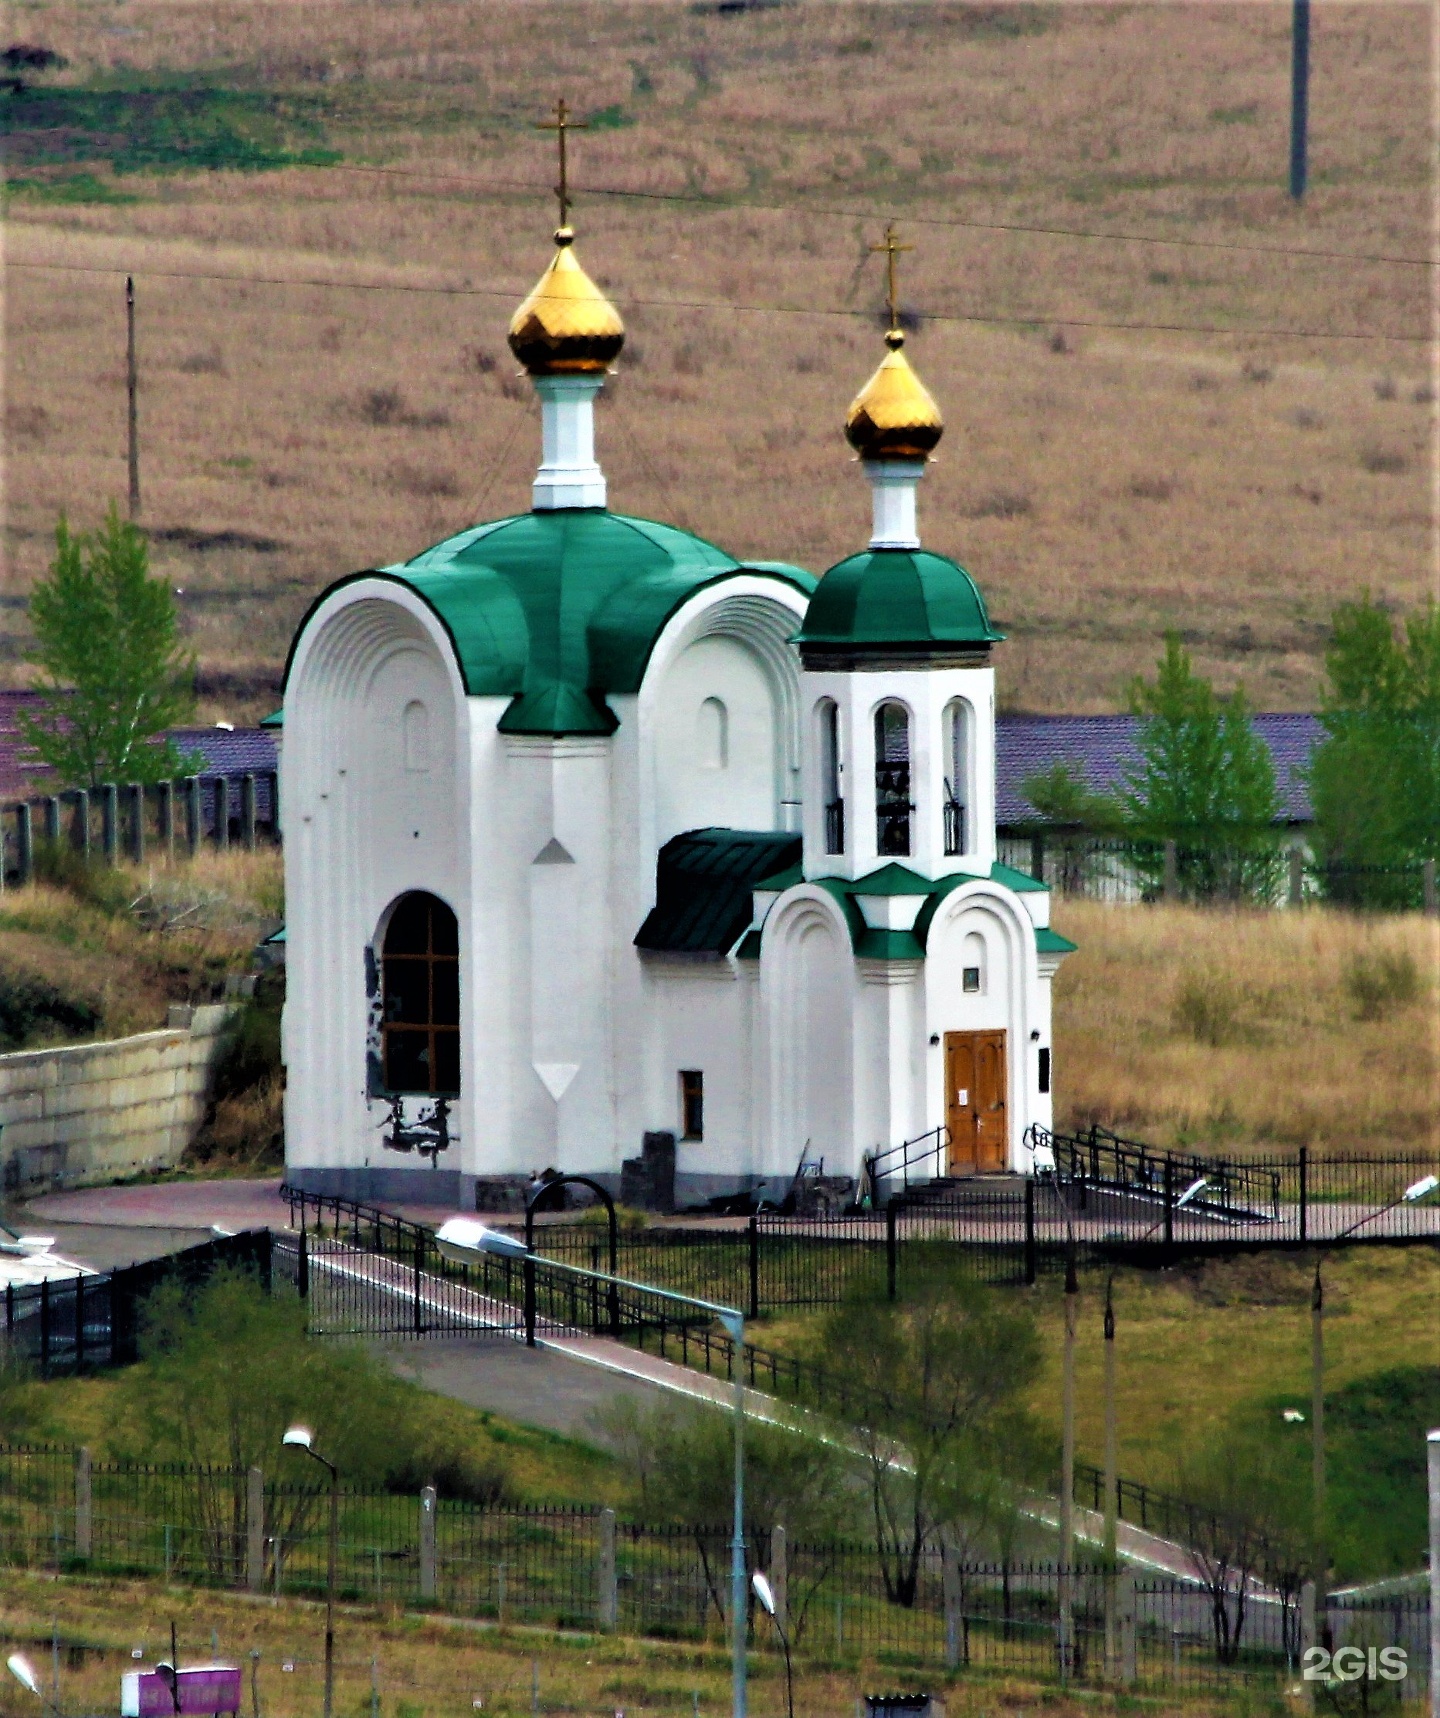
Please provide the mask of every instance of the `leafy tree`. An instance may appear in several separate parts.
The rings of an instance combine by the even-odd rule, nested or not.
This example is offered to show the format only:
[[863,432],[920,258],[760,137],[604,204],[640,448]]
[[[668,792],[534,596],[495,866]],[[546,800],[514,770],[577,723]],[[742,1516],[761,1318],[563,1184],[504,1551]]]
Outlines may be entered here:
[[1153,683],[1137,677],[1131,687],[1130,708],[1140,720],[1138,766],[1128,771],[1121,797],[1127,831],[1142,843],[1136,862],[1157,881],[1163,873],[1162,843],[1175,842],[1181,891],[1196,898],[1269,894],[1277,878],[1278,846],[1274,824],[1280,810],[1272,759],[1264,742],[1254,733],[1243,689],[1221,699],[1207,680],[1197,675],[1177,633],[1170,632]]
[[1311,782],[1319,856],[1327,868],[1331,895],[1360,905],[1397,906],[1411,904],[1419,892],[1414,877],[1384,875],[1440,856],[1440,607],[1433,600],[1407,619],[1400,637],[1388,612],[1368,596],[1335,609],[1326,660],[1327,686],[1320,715],[1327,735],[1312,763]]
[[1193,1567],[1208,1596],[1217,1660],[1233,1664],[1240,1651],[1252,1581],[1257,1578],[1279,1591],[1287,1610],[1287,1632],[1293,1633],[1293,1612],[1308,1554],[1311,1517],[1307,1470],[1278,1431],[1278,1414],[1273,1425],[1233,1423],[1192,1453],[1181,1467],[1178,1490],[1197,1508],[1186,1535]]
[[[699,1404],[643,1406],[623,1396],[595,1413],[594,1424],[627,1473],[636,1510],[646,1520],[688,1527],[694,1538],[710,1597],[721,1619],[726,1615],[729,1524],[733,1513],[733,1420],[729,1413]],[[847,1464],[837,1448],[804,1431],[747,1418],[745,1430],[745,1507],[747,1536],[762,1566],[768,1563],[771,1531],[782,1523],[792,1539],[819,1540],[845,1530],[862,1502]],[[802,1592],[791,1586],[791,1639],[801,1638],[810,1599],[829,1571],[822,1558],[812,1570],[810,1585]]]
[[1121,826],[1121,808],[1111,794],[1096,791],[1089,786],[1083,766],[1067,759],[1026,777],[1022,785],[1023,794],[1045,822],[1063,828],[1079,828],[1098,833],[1108,832]]
[[1012,1452],[1033,1445],[1033,1430],[1023,1398],[1040,1370],[1040,1341],[1029,1312],[932,1263],[909,1274],[905,1300],[894,1303],[855,1296],[834,1312],[823,1325],[818,1356],[827,1369],[846,1378],[869,1402],[862,1426],[846,1433],[863,1459],[873,1525],[886,1594],[893,1604],[914,1605],[924,1551],[947,1525],[962,1525],[1000,1504],[996,1475],[1010,1472]]
[[136,527],[120,519],[113,502],[100,532],[73,535],[63,515],[56,528],[57,553],[47,576],[35,586],[28,609],[36,641],[29,658],[45,675],[39,712],[20,716],[21,737],[65,783],[94,786],[107,781],[152,782],[183,774],[186,762],[171,742],[156,744],[156,735],[188,718],[194,707],[194,661],[180,648],[178,618],[168,584],[149,575],[147,541]]

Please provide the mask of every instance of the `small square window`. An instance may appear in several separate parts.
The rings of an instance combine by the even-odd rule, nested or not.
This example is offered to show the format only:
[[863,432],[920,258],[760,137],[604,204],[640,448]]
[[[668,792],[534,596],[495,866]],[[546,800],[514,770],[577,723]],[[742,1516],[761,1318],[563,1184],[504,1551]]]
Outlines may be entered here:
[[981,990],[980,973],[980,967],[965,967],[962,971],[962,987],[964,992],[971,993],[977,993]]
[[681,1112],[681,1139],[695,1141],[702,1140],[704,1135],[704,1114],[703,1071],[685,1070],[679,1073]]

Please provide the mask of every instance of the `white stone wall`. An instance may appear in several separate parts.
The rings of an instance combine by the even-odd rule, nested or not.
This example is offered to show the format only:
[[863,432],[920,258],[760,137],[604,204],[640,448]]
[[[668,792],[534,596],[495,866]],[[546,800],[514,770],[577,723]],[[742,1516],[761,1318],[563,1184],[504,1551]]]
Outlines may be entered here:
[[175,1166],[204,1117],[212,1071],[229,1005],[172,1008],[168,1028],[121,1039],[0,1055],[0,1177],[7,1192],[27,1192],[98,1183]]

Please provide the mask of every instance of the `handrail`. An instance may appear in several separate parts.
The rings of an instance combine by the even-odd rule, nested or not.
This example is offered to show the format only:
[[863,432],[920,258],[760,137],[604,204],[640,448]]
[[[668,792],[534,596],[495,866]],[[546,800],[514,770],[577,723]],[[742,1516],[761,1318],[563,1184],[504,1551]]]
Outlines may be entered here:
[[1032,1153],[1048,1148],[1054,1165],[1046,1167],[1061,1183],[1115,1190],[1157,1199],[1164,1198],[1166,1188],[1183,1188],[1202,1182],[1203,1188],[1188,1201],[1189,1208],[1218,1219],[1251,1223],[1280,1220],[1280,1175],[1274,1168],[1157,1149],[1121,1137],[1095,1123],[1084,1134],[1062,1134],[1034,1123],[1026,1132],[1026,1143]]
[[[949,1126],[941,1124],[926,1133],[882,1151],[866,1154],[864,1158],[866,1176],[876,1202],[880,1181],[899,1172],[902,1176],[904,1188],[908,1191],[910,1183],[909,1171],[912,1164],[920,1164],[933,1155],[935,1162],[933,1180],[943,1176],[945,1168],[944,1153],[950,1142]],[[887,1165],[885,1161],[899,1154],[899,1164]]]

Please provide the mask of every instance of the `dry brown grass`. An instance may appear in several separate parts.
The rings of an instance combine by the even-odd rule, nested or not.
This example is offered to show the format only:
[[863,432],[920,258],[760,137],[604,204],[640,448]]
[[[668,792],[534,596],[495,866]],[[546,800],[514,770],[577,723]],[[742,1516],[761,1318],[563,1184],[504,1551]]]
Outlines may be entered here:
[[[196,860],[94,869],[89,876],[93,899],[42,882],[0,895],[0,981],[34,977],[93,1009],[100,1020],[92,1037],[114,1037],[162,1026],[171,1002],[209,1002],[220,993],[227,975],[249,970],[254,944],[276,924],[284,910],[278,852],[202,854]],[[152,908],[143,918],[130,903]],[[54,1042],[72,1034],[59,1031],[49,1035]]]
[[[951,425],[922,502],[928,540],[971,565],[1012,641],[999,653],[1004,700],[1036,709],[1109,708],[1170,623],[1185,630],[1202,669],[1278,708],[1312,702],[1328,610],[1364,583],[1405,605],[1429,588],[1434,395],[1424,346],[1246,334],[1253,327],[1426,332],[1429,288],[1424,268],[918,225],[924,215],[1398,257],[1430,250],[1429,14],[1417,4],[1327,5],[1315,31],[1313,191],[1298,211],[1284,193],[1289,7],[1272,5],[806,5],[735,15],[659,5],[423,0],[394,5],[57,0],[26,15],[26,29],[90,68],[218,68],[221,77],[328,95],[346,160],[408,169],[422,178],[329,169],[126,178],[133,206],[11,206],[8,261],[138,271],[146,521],[188,535],[156,544],[209,677],[208,714],[258,714],[302,608],[334,576],[404,556],[477,517],[527,506],[539,425],[502,342],[508,313],[545,261],[551,160],[528,126],[563,90],[588,112],[618,105],[632,125],[590,132],[576,148],[580,184],[723,196],[732,206],[581,197],[582,254],[623,305],[632,340],[601,416],[600,445],[615,506],[682,522],[738,552],[824,566],[864,540],[868,502],[838,434],[844,406],[878,355],[874,326],[830,311],[874,311],[880,280],[865,250],[885,212],[909,219],[904,299],[927,314],[1036,317],[1038,326],[928,321],[913,350]],[[15,655],[23,599],[61,507],[88,523],[124,484],[123,312],[118,276],[11,268],[7,282],[7,644]],[[258,284],[279,278],[462,288],[468,296]],[[1234,335],[1086,329],[1084,322],[1216,324]],[[179,278],[187,271],[245,275],[248,285]]]
[[[713,1714],[730,1710],[729,1661],[724,1645],[685,1645],[511,1627],[501,1628],[343,1606],[336,1618],[336,1713],[369,1714],[372,1658],[377,1662],[384,1718],[455,1718],[479,1709],[506,1718],[532,1713],[532,1666],[539,1665],[539,1712]],[[168,1619],[175,1619],[182,1662],[210,1658],[214,1630],[221,1655],[246,1667],[245,1712],[250,1712],[250,1653],[257,1649],[261,1708],[268,1718],[313,1718],[321,1700],[324,1605],[269,1601],[141,1583],[53,1579],[6,1571],[0,1585],[7,1652],[21,1646],[48,1680],[52,1629],[58,1627],[63,1647],[86,1647],[62,1658],[62,1689],[68,1710],[112,1710],[120,1674],[132,1668],[131,1649],[143,1645],[148,1663],[169,1654]],[[1051,1718],[1105,1718],[1142,1708],[1154,1718],[1234,1710],[1226,1696],[1132,1698],[1089,1689],[1076,1696],[1020,1677],[946,1674],[927,1666],[924,1685],[942,1696],[950,1718],[982,1718],[985,1712],[1041,1709]],[[796,1660],[795,1707],[798,1718],[853,1712],[861,1694],[913,1673],[903,1660],[866,1661],[845,1673],[812,1669],[801,1651]],[[785,1678],[778,1648],[762,1641],[750,1655],[750,1708],[761,1718],[785,1712]],[[1255,1708],[1255,1696],[1240,1696],[1247,1713]]]
[[1435,1147],[1440,1138],[1440,1068],[1436,987],[1440,926],[1419,916],[1366,917],[1329,910],[1242,912],[1173,906],[1119,908],[1065,899],[1056,905],[1056,925],[1080,945],[1056,979],[1055,1014],[1057,1119],[1062,1128],[1097,1122],[1151,1141],[1227,1152],[1313,1146],[1365,1150]]

